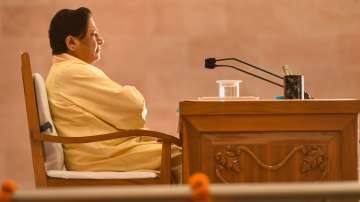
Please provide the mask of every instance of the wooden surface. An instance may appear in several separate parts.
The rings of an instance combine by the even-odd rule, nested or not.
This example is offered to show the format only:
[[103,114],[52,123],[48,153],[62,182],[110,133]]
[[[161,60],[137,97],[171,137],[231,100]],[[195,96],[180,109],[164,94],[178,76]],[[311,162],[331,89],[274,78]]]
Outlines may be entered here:
[[183,143],[183,168],[184,182],[188,179],[189,175],[199,171],[208,174],[212,182],[226,183],[243,182],[282,182],[327,181],[357,180],[357,143],[358,113],[360,109],[360,100],[285,100],[279,101],[275,100],[255,101],[186,101],[180,103],[180,131]]

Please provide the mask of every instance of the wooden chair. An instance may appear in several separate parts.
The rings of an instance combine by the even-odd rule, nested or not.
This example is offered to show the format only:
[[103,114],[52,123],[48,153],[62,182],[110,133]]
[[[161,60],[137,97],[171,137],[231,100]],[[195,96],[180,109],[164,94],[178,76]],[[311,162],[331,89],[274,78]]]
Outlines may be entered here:
[[[171,166],[171,144],[181,146],[181,142],[178,138],[155,131],[145,130],[122,130],[114,133],[82,137],[63,137],[52,134],[41,132],[40,126],[36,93],[31,67],[29,53],[21,53],[21,66],[23,83],[28,123],[31,146],[34,173],[36,187],[65,186],[83,186],[94,185],[99,186],[103,185],[146,184],[170,184],[171,180],[171,176],[170,172]],[[101,141],[130,136],[147,136],[159,138],[162,142],[162,151],[160,173],[155,175],[153,172],[148,173],[144,172],[92,172],[70,171],[63,169],[49,171],[45,165],[46,157],[44,145],[51,143],[59,145],[59,143],[66,144],[77,144]],[[48,107],[47,96],[45,102]],[[58,175],[49,175],[54,172]]]

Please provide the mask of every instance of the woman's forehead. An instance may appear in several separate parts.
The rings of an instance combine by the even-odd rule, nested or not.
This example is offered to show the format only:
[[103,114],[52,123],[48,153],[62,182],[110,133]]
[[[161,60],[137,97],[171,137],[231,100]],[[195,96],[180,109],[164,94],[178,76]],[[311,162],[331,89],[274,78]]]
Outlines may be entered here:
[[88,22],[88,30],[96,30],[97,29],[95,23],[94,19],[91,17],[90,18]]

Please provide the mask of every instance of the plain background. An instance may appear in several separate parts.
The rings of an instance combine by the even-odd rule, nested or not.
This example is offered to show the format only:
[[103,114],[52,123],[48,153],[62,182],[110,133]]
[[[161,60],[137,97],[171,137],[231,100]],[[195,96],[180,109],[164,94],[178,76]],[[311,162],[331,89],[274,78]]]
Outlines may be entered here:
[[[176,135],[178,115],[176,109],[180,101],[192,99],[202,96],[216,96],[217,90],[216,79],[242,79],[241,95],[252,95],[270,99],[283,94],[282,89],[242,73],[227,69],[207,70],[203,68],[203,62],[205,57],[237,57],[282,75],[281,66],[287,63],[294,72],[305,76],[305,87],[310,94],[317,98],[360,98],[360,0],[169,0],[94,0],[90,1],[68,0],[0,0],[0,93],[0,181],[9,178],[16,180],[21,188],[33,188],[33,175],[20,68],[20,51],[28,51],[31,57],[34,71],[46,76],[51,64],[51,55],[47,33],[50,20],[57,11],[63,8],[89,7],[93,12],[97,26],[105,41],[102,60],[97,64],[111,78],[118,83],[134,85],[142,92],[146,99],[149,111],[147,127]],[[246,70],[253,71],[246,66],[235,64]]]

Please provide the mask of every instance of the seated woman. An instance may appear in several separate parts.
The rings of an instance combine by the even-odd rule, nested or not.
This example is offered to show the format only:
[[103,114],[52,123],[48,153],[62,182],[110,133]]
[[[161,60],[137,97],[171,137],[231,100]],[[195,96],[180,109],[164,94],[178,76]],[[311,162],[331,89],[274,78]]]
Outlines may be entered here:
[[[88,136],[115,132],[120,129],[139,129],[144,127],[146,111],[144,98],[135,87],[120,85],[108,78],[105,73],[92,64],[100,59],[101,45],[105,42],[99,34],[90,10],[82,7],[76,10],[64,9],[59,11],[52,19],[49,30],[49,37],[53,55],[53,62],[46,81],[49,103],[56,128],[61,136]],[[131,137],[100,142],[81,144],[72,144],[64,145],[66,167],[70,170],[103,171],[123,171],[146,170],[159,170],[161,159],[161,144],[154,139],[146,140],[139,137]],[[173,146],[172,151],[172,157],[179,156],[181,151]]]

